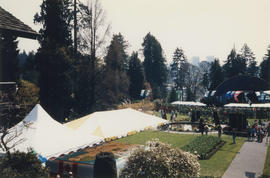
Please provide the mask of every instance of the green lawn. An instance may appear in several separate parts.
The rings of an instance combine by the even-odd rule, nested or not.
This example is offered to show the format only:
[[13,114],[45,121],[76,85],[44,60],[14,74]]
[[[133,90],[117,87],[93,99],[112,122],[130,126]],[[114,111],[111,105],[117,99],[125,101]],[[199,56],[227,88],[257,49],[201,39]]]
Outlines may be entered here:
[[197,135],[188,134],[190,135],[168,133],[164,132],[154,131],[145,131],[120,139],[116,140],[116,142],[121,142],[131,144],[138,144],[143,145],[148,141],[154,138],[157,138],[162,142],[171,144],[174,147],[178,147],[178,148],[182,147],[187,144],[188,144],[190,140],[194,139],[196,136]]
[[208,160],[200,160],[201,169],[200,174],[203,176],[213,176],[220,177],[224,174],[226,170],[229,166],[233,159],[236,155],[240,149],[246,139],[247,138],[240,137],[236,137],[236,144],[232,144],[232,136],[222,135],[222,139],[226,141],[226,144],[218,151]]
[[[232,144],[232,136],[222,135],[222,139],[226,141],[226,144],[218,151],[208,160],[201,160],[199,161],[201,166],[201,176],[214,176],[221,177],[229,166],[231,162],[236,155],[240,149],[246,138],[241,137],[237,137],[236,140],[236,144]],[[173,147],[177,147],[180,148],[187,144],[193,139],[199,135],[185,134],[178,134],[170,133],[155,131],[147,131],[145,132],[141,132],[134,135],[123,138],[116,141],[117,142],[122,142],[132,144],[144,144],[149,140],[153,138],[159,138],[160,141],[171,144]]]
[[268,146],[266,159],[265,162],[264,166],[263,175],[262,177],[265,178],[269,178],[270,176],[270,147]]

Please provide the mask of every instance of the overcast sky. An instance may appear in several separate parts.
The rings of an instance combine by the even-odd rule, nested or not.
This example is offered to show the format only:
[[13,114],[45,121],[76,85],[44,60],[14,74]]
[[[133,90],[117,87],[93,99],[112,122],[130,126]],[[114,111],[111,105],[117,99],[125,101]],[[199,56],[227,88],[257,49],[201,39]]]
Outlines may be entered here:
[[[111,24],[111,34],[121,32],[130,45],[130,51],[142,49],[141,45],[145,35],[149,32],[157,38],[163,48],[166,59],[170,61],[176,47],[182,47],[188,58],[195,56],[199,56],[202,61],[208,56],[215,56],[224,61],[235,44],[237,50],[240,50],[244,43],[247,43],[255,54],[258,61],[260,62],[266,51],[268,45],[270,45],[270,0],[165,0],[101,0],[102,5],[106,11],[107,19]],[[33,17],[35,13],[40,11],[40,5],[43,0],[0,0],[0,6],[37,31],[41,28],[33,23]],[[33,40],[25,40],[19,44],[19,48],[28,51],[38,49],[38,43]]]

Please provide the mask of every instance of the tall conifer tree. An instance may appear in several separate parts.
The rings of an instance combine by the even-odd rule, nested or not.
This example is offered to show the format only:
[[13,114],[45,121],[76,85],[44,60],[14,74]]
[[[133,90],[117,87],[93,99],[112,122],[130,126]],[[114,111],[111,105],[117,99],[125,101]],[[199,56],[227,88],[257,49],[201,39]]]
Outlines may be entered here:
[[36,55],[36,59],[38,62],[38,67],[40,74],[39,82],[40,90],[40,100],[41,104],[48,112],[50,114],[59,121],[63,121],[65,117],[69,116],[69,111],[71,107],[71,99],[72,83],[71,72],[72,68],[71,64],[72,62],[71,58],[72,50],[71,27],[69,24],[72,14],[70,8],[70,0],[44,0],[41,6],[41,10],[40,14],[35,14],[35,22],[42,24],[42,27],[40,31],[41,37],[39,41],[41,46],[38,50]]
[[267,50],[267,54],[265,54],[264,60],[261,62],[260,67],[260,77],[265,80],[270,84],[270,45],[269,45]]
[[144,67],[146,80],[149,82],[153,90],[153,97],[154,99],[166,96],[165,81],[166,83],[167,77],[167,68],[165,62],[165,58],[164,58],[162,49],[160,44],[154,36],[149,33],[145,36],[143,43],[142,44],[143,48],[144,60],[143,65]]
[[139,99],[140,97],[140,91],[143,89],[144,85],[144,77],[143,68],[141,62],[138,57],[138,53],[137,52],[133,52],[130,58],[129,63],[128,75],[130,80],[129,90],[129,94],[132,99]]
[[210,82],[210,87],[209,89],[211,90],[215,90],[216,87],[224,81],[224,76],[222,71],[222,67],[220,66],[219,61],[218,59],[215,59],[211,64],[209,76]]

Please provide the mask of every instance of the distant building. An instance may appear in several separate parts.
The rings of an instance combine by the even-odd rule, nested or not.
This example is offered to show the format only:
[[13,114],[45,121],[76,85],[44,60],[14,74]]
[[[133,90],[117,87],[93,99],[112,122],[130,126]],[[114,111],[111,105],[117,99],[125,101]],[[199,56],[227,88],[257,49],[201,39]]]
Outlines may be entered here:
[[207,56],[206,59],[206,61],[210,62],[210,63],[214,61],[215,60],[215,56]]
[[190,61],[190,63],[196,66],[198,66],[200,62],[200,57],[198,56],[193,56]]

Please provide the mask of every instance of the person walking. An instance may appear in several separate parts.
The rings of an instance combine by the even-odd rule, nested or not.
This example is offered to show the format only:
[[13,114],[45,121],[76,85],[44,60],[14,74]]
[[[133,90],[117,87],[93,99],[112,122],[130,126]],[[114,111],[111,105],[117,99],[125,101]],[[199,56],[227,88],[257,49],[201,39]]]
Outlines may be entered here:
[[254,141],[255,135],[255,125],[253,125],[251,129],[251,137],[252,141]]
[[207,124],[205,124],[204,129],[207,136],[208,134],[208,132],[209,128]]
[[204,127],[203,120],[201,118],[199,124],[199,129],[202,135],[203,135],[204,131]]
[[260,138],[259,142],[262,143],[263,142],[264,132],[262,128],[260,130]]
[[236,144],[236,128],[233,128],[232,130],[233,144]]
[[221,125],[219,124],[217,128],[218,132],[218,137],[220,138],[221,137],[222,129]]

